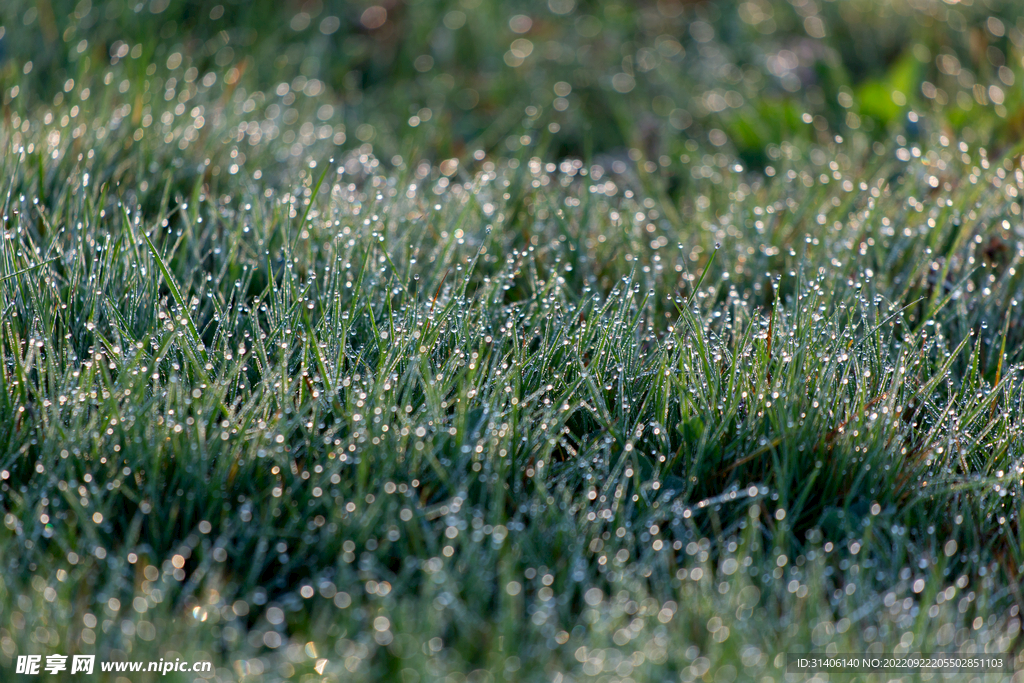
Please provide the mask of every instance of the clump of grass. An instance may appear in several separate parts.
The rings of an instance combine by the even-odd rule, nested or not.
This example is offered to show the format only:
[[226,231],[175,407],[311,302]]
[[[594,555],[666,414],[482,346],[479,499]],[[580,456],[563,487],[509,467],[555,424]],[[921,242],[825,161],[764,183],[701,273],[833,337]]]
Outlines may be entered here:
[[[537,157],[465,168],[445,184],[386,168],[365,147],[323,169],[310,169],[296,192],[217,199],[198,187],[150,219],[138,199],[119,199],[75,171],[55,210],[28,200],[36,179],[25,152],[9,170],[9,239],[5,241],[4,408],[5,586],[76,608],[62,644],[153,651],[147,613],[209,615],[231,625],[203,636],[239,653],[275,652],[294,637],[345,656],[334,661],[377,676],[407,655],[429,668],[593,667],[604,636],[621,646],[638,638],[615,614],[675,620],[705,661],[735,661],[721,630],[765,653],[784,652],[806,628],[871,642],[885,632],[876,607],[893,592],[905,614],[924,613],[979,581],[990,596],[940,621],[918,620],[909,645],[946,644],[965,613],[998,614],[1020,563],[1015,531],[1018,360],[982,350],[1016,346],[1021,331],[1004,323],[1019,299],[1018,246],[1002,264],[986,259],[984,245],[1014,239],[998,220],[1012,205],[994,169],[921,210],[915,199],[931,178],[924,162],[890,162],[853,193],[840,179],[822,183],[786,164],[779,171],[807,184],[764,183],[731,166],[711,195],[696,195],[685,233],[639,192],[617,187],[599,167],[570,163],[548,170]],[[717,622],[705,630],[694,587],[710,580],[741,618],[795,627],[776,639]],[[668,663],[667,632],[642,638],[645,662]],[[43,632],[22,628],[7,632],[20,651]],[[920,152],[924,160],[954,156],[940,145]],[[116,604],[137,606],[138,617],[122,617]],[[73,591],[92,584],[84,603]],[[41,566],[57,580],[39,583]]]
[[621,677],[783,676],[786,652],[813,649],[838,652],[1009,651],[1019,634],[1021,378],[1021,173],[1013,160],[938,133],[877,148],[868,137],[771,147],[772,178],[721,152],[653,165],[548,158],[549,132],[536,110],[516,132],[517,154],[428,160],[376,151],[369,143],[310,157],[319,135],[292,131],[279,107],[254,145],[248,114],[266,98],[193,78],[134,121],[126,101],[154,84],[116,70],[88,99],[79,83],[42,119],[19,118],[1,129],[4,239],[1,247],[0,560],[0,665],[21,653],[94,652],[105,658],[211,658],[218,678],[301,679],[307,675],[419,681],[456,673],[475,679]]

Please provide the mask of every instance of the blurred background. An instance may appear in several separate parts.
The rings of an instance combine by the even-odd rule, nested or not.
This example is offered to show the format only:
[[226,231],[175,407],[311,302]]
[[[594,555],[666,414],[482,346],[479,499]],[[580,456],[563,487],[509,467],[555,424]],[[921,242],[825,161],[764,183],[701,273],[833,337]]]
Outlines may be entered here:
[[765,167],[779,144],[829,141],[854,134],[881,141],[896,134],[917,135],[925,125],[965,140],[999,147],[1015,143],[1024,132],[1022,104],[1024,29],[1020,3],[991,0],[716,0],[490,2],[486,0],[393,0],[369,2],[246,0],[6,0],[0,9],[0,76],[7,113],[60,104],[63,93],[102,73],[97,64],[120,70],[132,88],[150,83],[135,99],[144,107],[151,99],[178,98],[188,85],[222,88],[246,107],[257,126],[296,127],[295,140],[303,147],[372,143],[381,157],[416,151],[431,158],[460,157],[478,149],[501,155],[515,154],[526,132],[553,158],[629,153],[635,162],[666,167],[698,149],[734,153],[752,167]]

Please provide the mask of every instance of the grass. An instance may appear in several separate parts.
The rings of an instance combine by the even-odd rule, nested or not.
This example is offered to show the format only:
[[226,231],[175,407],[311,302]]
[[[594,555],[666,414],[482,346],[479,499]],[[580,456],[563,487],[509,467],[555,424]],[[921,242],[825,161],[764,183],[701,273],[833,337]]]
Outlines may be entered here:
[[[296,81],[276,90],[228,72],[166,66],[165,43],[151,44],[160,62],[125,55],[82,71],[58,99],[37,95],[32,74],[7,66],[0,183],[3,205],[0,431],[0,666],[12,669],[19,654],[96,653],[99,659],[210,660],[217,680],[713,680],[783,679],[786,652],[1020,652],[1022,365],[1024,278],[1020,158],[994,101],[967,129],[955,129],[956,107],[887,112],[857,99],[875,127],[818,130],[815,119],[776,143],[756,140],[760,161],[695,129],[655,157],[637,146],[566,158],[555,113],[535,99],[497,140],[387,125],[403,106],[390,106],[363,140],[348,137],[364,123],[317,117],[332,94],[294,96]],[[695,111],[698,128],[740,120]]]

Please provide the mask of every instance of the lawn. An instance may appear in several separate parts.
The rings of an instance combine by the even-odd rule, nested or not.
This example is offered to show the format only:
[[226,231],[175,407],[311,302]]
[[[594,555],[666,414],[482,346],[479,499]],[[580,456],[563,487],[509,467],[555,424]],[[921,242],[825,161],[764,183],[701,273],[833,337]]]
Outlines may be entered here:
[[[924,0],[489,3],[478,0],[373,3],[7,0],[0,10],[0,196],[3,236],[0,246],[0,680],[493,682],[796,681],[812,675],[787,672],[787,653],[1007,653],[1015,665],[983,680],[1019,680],[1024,468],[1024,170],[1024,14],[1015,3]],[[96,673],[23,675],[19,656],[96,655]],[[101,672],[100,662],[212,662],[208,672]],[[929,673],[873,673],[859,681],[940,677]]]

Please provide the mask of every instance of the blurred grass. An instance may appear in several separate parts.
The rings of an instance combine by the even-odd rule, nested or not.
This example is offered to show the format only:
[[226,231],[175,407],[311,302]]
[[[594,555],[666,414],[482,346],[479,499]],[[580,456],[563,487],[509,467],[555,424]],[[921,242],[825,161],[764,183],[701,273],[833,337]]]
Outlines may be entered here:
[[[25,99],[47,100],[70,79],[90,79],[110,61],[123,62],[137,85],[149,64],[224,75],[236,68],[243,88],[266,91],[284,82],[307,94],[325,91],[335,106],[330,118],[352,129],[371,124],[376,145],[386,144],[387,158],[411,140],[436,157],[461,156],[475,146],[499,150],[520,121],[501,114],[534,105],[546,123],[557,123],[556,156],[587,155],[628,147],[641,149],[647,159],[676,158],[690,139],[739,152],[750,163],[763,162],[766,146],[864,130],[881,141],[905,125],[908,109],[935,117],[933,125],[986,143],[1019,139],[1021,59],[1024,37],[1013,2],[949,4],[940,0],[771,3],[764,0],[708,3],[579,3],[557,0],[545,5],[420,0],[377,7],[367,3],[284,3],[108,2],[11,0],[2,11],[5,86],[24,81]],[[409,131],[409,118],[427,112],[422,129]],[[799,119],[805,112],[813,118],[810,128]],[[31,61],[28,77],[18,73]]]
[[102,659],[212,659],[217,680],[584,680],[782,680],[785,652],[1020,652],[1021,350],[1022,173],[1018,162],[1022,24],[1012,4],[846,3],[454,4],[236,4],[47,2],[4,4],[0,181],[3,203],[0,435],[0,667],[24,653],[96,653]]

